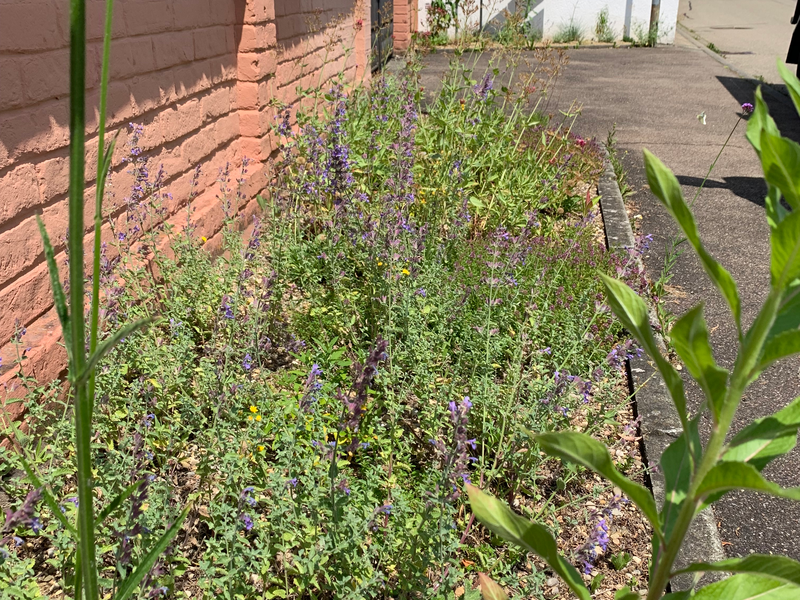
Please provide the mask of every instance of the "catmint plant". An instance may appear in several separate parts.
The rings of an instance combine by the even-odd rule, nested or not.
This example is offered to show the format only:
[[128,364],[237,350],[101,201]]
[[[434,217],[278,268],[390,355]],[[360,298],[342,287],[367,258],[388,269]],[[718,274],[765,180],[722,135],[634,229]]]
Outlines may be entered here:
[[[800,426],[800,397],[773,415],[756,420],[731,437],[730,430],[745,391],[756,382],[763,371],[777,361],[800,352],[800,145],[780,135],[758,88],[754,104],[742,108],[749,115],[747,137],[760,159],[767,185],[766,210],[771,245],[769,294],[750,327],[742,324],[740,295],[731,274],[708,253],[700,238],[697,225],[674,174],[646,149],[644,159],[650,189],[675,219],[710,279],[728,304],[738,335],[738,353],[731,369],[722,368],[714,359],[702,305],[694,307],[674,323],[670,335],[675,351],[705,395],[705,402],[696,415],[688,412],[683,379],[658,347],[645,301],[622,281],[601,274],[611,309],[658,368],[682,422],[682,434],[663,453],[659,463],[665,479],[665,501],[659,509],[649,490],[619,473],[606,446],[585,434],[568,431],[530,434],[544,453],[586,467],[607,479],[637,505],[654,530],[647,600],[747,598],[794,599],[800,597],[800,562],[781,556],[751,554],[746,557],[676,566],[676,559],[696,515],[732,490],[749,490],[800,501],[800,488],[783,488],[762,476],[764,466],[794,448]],[[540,556],[580,600],[590,600],[591,594],[575,567],[559,554],[551,531],[514,513],[506,504],[472,486],[467,486],[472,509],[477,518],[497,535]],[[692,591],[665,593],[672,578],[681,573],[726,572],[732,577]],[[778,66],[796,108],[800,113],[800,82],[780,61]],[[602,548],[606,542],[606,521],[599,521],[589,543]],[[709,439],[703,444],[698,431],[699,419],[706,416],[712,421]],[[621,346],[608,355],[608,362],[617,365],[622,356],[631,352],[630,346]],[[638,600],[639,594],[625,588],[616,591],[615,600]],[[591,564],[592,550],[583,550],[578,557],[584,567]]]

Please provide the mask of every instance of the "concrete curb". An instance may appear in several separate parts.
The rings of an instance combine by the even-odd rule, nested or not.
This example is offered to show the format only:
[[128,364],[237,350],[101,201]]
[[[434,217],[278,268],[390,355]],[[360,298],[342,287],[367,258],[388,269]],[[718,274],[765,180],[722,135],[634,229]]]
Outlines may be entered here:
[[749,81],[755,86],[761,86],[765,94],[788,106],[792,106],[790,98],[785,94],[776,89],[771,85],[761,81],[752,75],[738,68],[718,53],[714,52],[707,47],[708,42],[698,35],[687,28],[679,22],[677,29],[679,34],[693,45],[730,70],[740,77]]
[[[634,405],[634,415],[641,418],[640,428],[642,439],[641,446],[643,461],[647,469],[650,486],[659,507],[663,507],[665,496],[665,482],[663,472],[658,467],[662,452],[683,433],[679,416],[661,376],[648,357],[630,359],[627,366]],[[597,186],[606,236],[606,244],[609,249],[628,249],[634,246],[634,235],[607,148],[603,147],[606,157],[606,166]],[[698,515],[691,527],[676,562],[678,568],[694,562],[711,562],[726,559],[711,507]],[[683,591],[693,587],[694,577],[689,574],[676,577],[671,582],[672,591]],[[701,581],[705,584],[724,578],[724,574],[708,574]],[[656,335],[661,352],[667,350],[662,337]]]

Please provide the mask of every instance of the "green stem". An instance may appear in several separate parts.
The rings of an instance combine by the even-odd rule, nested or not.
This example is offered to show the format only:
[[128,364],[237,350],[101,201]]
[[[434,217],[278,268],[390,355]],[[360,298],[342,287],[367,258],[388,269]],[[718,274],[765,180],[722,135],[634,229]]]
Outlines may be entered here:
[[[90,340],[90,355],[94,353],[97,347],[99,332],[100,261],[102,232],[102,204],[104,192],[104,174],[105,132],[105,123],[107,104],[107,95],[113,0],[106,0],[106,8],[100,88],[100,96],[98,126],[98,148],[95,205],[94,226],[94,245],[91,311]],[[88,383],[88,395],[93,409],[95,394],[96,375],[93,370]]]
[[689,206],[693,207],[695,202],[699,196],[716,164],[733,135],[742,119],[741,116],[734,126],[710,167],[703,181],[694,196]]
[[657,562],[651,581],[647,600],[658,600],[668,584],[673,565],[702,498],[698,497],[697,490],[710,470],[716,465],[725,446],[725,441],[745,389],[767,336],[774,322],[783,295],[778,286],[770,294],[762,310],[744,340],[731,377],[731,384],[727,391],[718,422],[714,425],[710,439],[700,464],[693,476],[691,484],[672,533],[664,546],[662,556],[654,557]]
[[[70,165],[69,188],[69,239],[70,317],[72,360],[70,367],[70,376],[73,380],[83,373],[86,365],[84,307],[84,261],[83,240],[85,121],[86,18],[85,11],[85,0],[71,0],[70,21]],[[94,522],[92,488],[91,434],[91,402],[84,383],[74,389],[76,401],[75,422],[79,506],[78,513],[79,549],[83,574],[83,587],[86,600],[98,600],[98,584],[95,553]]]

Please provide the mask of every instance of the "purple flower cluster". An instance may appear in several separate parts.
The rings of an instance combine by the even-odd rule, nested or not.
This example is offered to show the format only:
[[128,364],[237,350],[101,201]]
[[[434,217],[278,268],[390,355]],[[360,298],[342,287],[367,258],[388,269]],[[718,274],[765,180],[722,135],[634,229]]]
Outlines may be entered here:
[[35,516],[37,506],[42,497],[41,489],[32,489],[27,495],[21,506],[15,511],[6,510],[6,518],[2,529],[0,533],[6,534],[0,541],[0,547],[4,546],[13,540],[16,546],[22,541],[12,534],[17,527],[29,527],[34,533],[38,533],[42,529],[42,525],[38,517]]
[[479,83],[474,86],[473,90],[477,97],[481,100],[485,100],[490,92],[493,88],[493,81],[490,73],[488,71],[484,76],[483,80]]
[[635,347],[632,339],[628,339],[624,342],[617,345],[611,350],[606,357],[606,360],[610,367],[617,369],[623,368],[625,361],[640,357],[643,355],[643,351],[640,347]]
[[[339,392],[338,396],[344,405],[345,413],[340,425],[341,430],[349,430],[354,433],[358,430],[368,396],[369,387],[378,373],[378,365],[387,360],[386,349],[388,345],[387,341],[379,337],[363,365],[355,364],[356,377],[350,392],[346,394]],[[355,437],[346,450],[353,452],[359,443]]]
[[476,460],[469,456],[471,450],[476,449],[476,440],[467,438],[468,414],[473,405],[467,395],[459,404],[452,400],[448,405],[449,418],[452,426],[452,442],[448,445],[437,439],[430,440],[442,464],[442,471],[448,486],[443,498],[445,502],[453,502],[462,495],[458,484],[469,483],[469,462]]
[[318,365],[314,363],[307,377],[304,387],[304,392],[299,404],[300,410],[307,413],[313,412],[313,406],[318,398],[318,394],[322,387],[322,382],[318,380],[322,375],[322,371]]
[[613,497],[607,506],[599,511],[594,511],[589,518],[596,523],[586,543],[577,551],[576,555],[583,568],[583,573],[590,574],[595,565],[596,561],[600,554],[606,552],[609,542],[608,530],[613,517],[613,512],[619,510],[624,502],[627,502],[619,495]]

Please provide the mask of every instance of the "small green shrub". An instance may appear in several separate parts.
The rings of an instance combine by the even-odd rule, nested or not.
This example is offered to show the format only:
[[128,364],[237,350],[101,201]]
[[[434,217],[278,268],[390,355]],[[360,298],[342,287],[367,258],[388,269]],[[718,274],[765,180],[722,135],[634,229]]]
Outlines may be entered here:
[[604,7],[598,14],[595,30],[596,39],[601,42],[608,43],[614,42],[617,38],[609,20],[609,11],[607,7]]

